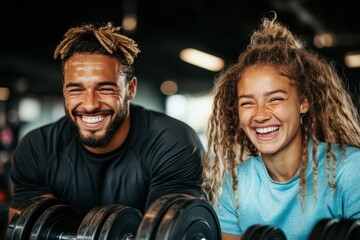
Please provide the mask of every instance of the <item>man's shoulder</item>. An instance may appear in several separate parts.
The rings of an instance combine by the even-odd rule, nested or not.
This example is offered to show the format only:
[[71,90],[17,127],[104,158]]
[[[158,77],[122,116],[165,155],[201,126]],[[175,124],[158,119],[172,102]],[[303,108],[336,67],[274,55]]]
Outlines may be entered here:
[[48,123],[35,129],[31,130],[22,137],[19,142],[13,154],[17,156],[23,156],[19,158],[24,158],[30,151],[34,154],[38,154],[38,156],[44,156],[49,153],[55,154],[56,149],[60,149],[64,146],[72,146],[72,144],[69,144],[73,138],[74,138],[69,126],[70,124],[66,118],[65,116],[54,122]]
[[158,110],[151,109],[141,106],[132,104],[132,112],[134,112],[134,117],[138,120],[149,123],[154,127],[164,128],[168,128],[169,126],[178,128],[183,129],[189,129],[193,130],[188,124],[180,120],[168,115],[165,113]]
[[133,134],[136,136],[140,136],[144,139],[148,139],[150,137],[157,140],[162,139],[168,142],[172,142],[176,138],[177,142],[186,144],[190,142],[192,143],[197,142],[198,145],[202,145],[199,137],[195,130],[186,123],[182,121],[172,117],[162,112],[154,110],[147,109],[143,107],[139,106],[133,106],[132,108],[133,114],[132,112]]
[[68,120],[67,117],[63,116],[57,120],[49,123],[47,123],[37,128],[31,130],[24,136],[25,140],[27,138],[45,138],[45,139],[49,138],[53,138],[56,136],[63,135],[67,135],[68,131],[71,129],[70,126],[71,125]]
[[67,117],[65,116],[63,116],[58,119],[54,121],[44,125],[40,128],[43,130],[49,131],[54,130],[64,130],[64,128],[69,128],[71,125]]

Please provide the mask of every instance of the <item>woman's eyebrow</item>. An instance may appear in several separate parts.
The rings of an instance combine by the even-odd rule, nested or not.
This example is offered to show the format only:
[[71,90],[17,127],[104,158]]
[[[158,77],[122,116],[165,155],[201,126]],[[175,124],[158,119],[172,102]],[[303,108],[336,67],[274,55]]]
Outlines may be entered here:
[[[266,97],[277,93],[282,93],[286,94],[288,92],[280,89],[277,90],[275,90],[268,92],[267,92],[263,95],[266,96]],[[239,94],[238,99],[243,98],[254,98],[254,95],[252,94],[243,94],[245,95],[240,95]]]

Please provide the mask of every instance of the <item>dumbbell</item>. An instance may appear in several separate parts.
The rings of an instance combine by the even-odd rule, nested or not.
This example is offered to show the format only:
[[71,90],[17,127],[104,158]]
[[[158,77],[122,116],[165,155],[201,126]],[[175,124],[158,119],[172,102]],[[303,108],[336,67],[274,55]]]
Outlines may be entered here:
[[255,224],[251,226],[244,232],[242,239],[243,240],[287,240],[287,239],[284,233],[281,229],[274,226],[258,224]]
[[[63,204],[62,200],[55,198],[45,198],[39,197],[33,199],[22,206],[17,210],[10,223],[8,226],[5,238],[10,240],[11,239],[26,240],[30,239],[32,228],[34,224],[43,212],[50,207],[59,204]],[[73,215],[70,219],[70,228],[77,228],[76,223],[77,221],[81,221],[81,215],[75,211]],[[66,210],[64,217],[66,220],[66,215],[69,214]],[[63,228],[70,231],[73,229],[67,229],[67,225]]]
[[199,198],[184,194],[169,194],[158,199],[152,204],[145,214],[137,232],[136,240],[181,240],[221,240],[221,231],[219,222],[216,214],[209,202],[202,198]]
[[212,207],[205,199],[193,197],[185,194],[171,194],[162,197],[155,201],[143,217],[137,209],[118,205],[101,205],[94,208],[83,218],[75,209],[55,198],[37,198],[26,204],[18,210],[11,221],[7,230],[6,239],[11,240],[30,239],[85,240],[109,239],[146,240],[150,240],[161,239],[165,240],[176,239],[187,239],[198,240],[202,239],[215,240],[221,239],[220,225]]
[[84,218],[77,210],[70,206],[63,203],[60,199],[54,198],[39,197],[35,198],[18,209],[11,221],[7,229],[6,235],[6,239],[13,240],[37,240],[41,239],[74,240],[117,239],[133,239],[136,233],[138,227],[142,219],[142,215],[137,209],[114,204],[108,205],[101,205],[97,206],[87,213]]
[[340,240],[360,240],[360,220],[348,219],[326,218],[318,221],[313,229],[310,234],[308,240],[335,240],[333,239]]

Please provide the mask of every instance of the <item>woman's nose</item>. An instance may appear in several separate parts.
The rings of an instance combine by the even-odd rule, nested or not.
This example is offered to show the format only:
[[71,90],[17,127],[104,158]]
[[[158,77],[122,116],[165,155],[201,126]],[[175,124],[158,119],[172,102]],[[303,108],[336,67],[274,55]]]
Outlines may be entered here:
[[268,110],[266,106],[264,105],[266,104],[261,104],[257,106],[255,110],[254,119],[255,120],[259,122],[262,122],[267,120],[271,118],[271,115]]

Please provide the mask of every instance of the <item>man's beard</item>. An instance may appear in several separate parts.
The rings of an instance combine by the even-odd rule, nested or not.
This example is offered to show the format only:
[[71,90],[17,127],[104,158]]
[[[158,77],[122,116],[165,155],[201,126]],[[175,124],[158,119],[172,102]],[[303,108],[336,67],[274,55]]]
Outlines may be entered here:
[[[80,142],[85,145],[93,148],[106,146],[111,140],[116,132],[120,127],[125,120],[126,117],[128,113],[128,101],[129,100],[125,99],[122,106],[123,106],[120,111],[117,115],[115,119],[110,124],[107,128],[104,135],[99,137],[95,137],[94,135],[89,137],[85,137],[85,136],[81,134],[81,130],[76,122],[71,118],[69,113],[68,110],[65,110],[68,117],[70,121],[74,127]],[[99,112],[97,111],[95,112],[87,113],[89,114],[93,114]]]

